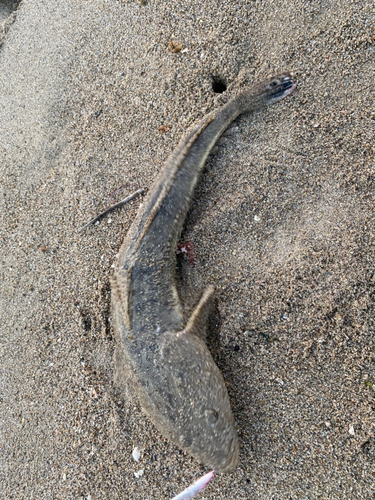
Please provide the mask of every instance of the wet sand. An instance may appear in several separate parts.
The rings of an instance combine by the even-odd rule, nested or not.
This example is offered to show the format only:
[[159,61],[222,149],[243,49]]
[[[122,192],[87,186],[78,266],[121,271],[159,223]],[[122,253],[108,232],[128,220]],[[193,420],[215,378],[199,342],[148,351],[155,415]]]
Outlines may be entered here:
[[[14,15],[8,7],[2,9],[0,22],[8,22],[4,12],[16,18],[7,27],[0,50],[0,264],[0,493],[6,499],[169,499],[208,470],[162,438],[142,412],[129,387],[121,393],[113,386],[113,340],[110,324],[110,278],[118,250],[142,200],[138,199],[80,235],[77,230],[103,209],[139,188],[148,188],[188,125],[229,98],[238,87],[289,68],[295,75],[299,88],[288,98],[269,108],[238,119],[232,132],[209,159],[181,239],[195,244],[195,269],[183,264],[183,288],[189,291],[199,282],[214,284],[218,301],[208,345],[227,383],[241,443],[240,463],[234,474],[218,475],[199,498],[251,500],[373,499],[375,492],[374,194],[374,153],[375,9],[373,2],[231,1],[182,2],[63,1],[23,0]],[[167,49],[172,39],[183,47],[177,54]],[[142,452],[137,464],[131,451],[137,446]],[[218,82],[228,88],[223,94],[216,92]]]

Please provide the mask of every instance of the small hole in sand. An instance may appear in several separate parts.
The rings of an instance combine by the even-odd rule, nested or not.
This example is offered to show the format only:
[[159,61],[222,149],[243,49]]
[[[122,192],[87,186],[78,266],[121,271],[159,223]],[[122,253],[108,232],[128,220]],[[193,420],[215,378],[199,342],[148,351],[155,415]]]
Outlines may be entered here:
[[221,77],[217,76],[212,76],[212,90],[216,93],[222,93],[227,90],[227,86],[225,82]]

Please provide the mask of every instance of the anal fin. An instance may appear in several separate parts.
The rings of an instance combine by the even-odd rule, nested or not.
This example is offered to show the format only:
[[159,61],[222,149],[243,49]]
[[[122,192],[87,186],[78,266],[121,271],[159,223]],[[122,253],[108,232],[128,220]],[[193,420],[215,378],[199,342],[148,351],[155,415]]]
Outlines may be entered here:
[[111,279],[111,283],[112,301],[114,301],[121,312],[124,323],[127,329],[131,330],[131,323],[132,319],[131,314],[131,275],[132,267],[124,271],[117,272]]

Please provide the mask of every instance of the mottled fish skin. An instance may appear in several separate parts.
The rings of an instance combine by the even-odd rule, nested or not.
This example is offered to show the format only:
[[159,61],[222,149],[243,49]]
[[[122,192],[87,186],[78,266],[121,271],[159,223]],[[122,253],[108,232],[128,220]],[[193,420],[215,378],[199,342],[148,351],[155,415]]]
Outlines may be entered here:
[[224,380],[204,341],[207,321],[213,298],[213,287],[208,287],[189,319],[185,322],[175,283],[176,253],[177,243],[190,205],[194,190],[208,155],[223,132],[241,113],[255,110],[279,100],[292,92],[295,87],[290,73],[285,73],[240,93],[221,108],[212,112],[192,128],[182,139],[159,174],[132,225],[121,248],[112,284],[112,321],[116,339],[115,367],[117,384],[123,385],[130,374],[142,407],[159,431],[179,447],[189,452],[200,462],[220,472],[234,471],[238,461],[239,447],[236,429]]

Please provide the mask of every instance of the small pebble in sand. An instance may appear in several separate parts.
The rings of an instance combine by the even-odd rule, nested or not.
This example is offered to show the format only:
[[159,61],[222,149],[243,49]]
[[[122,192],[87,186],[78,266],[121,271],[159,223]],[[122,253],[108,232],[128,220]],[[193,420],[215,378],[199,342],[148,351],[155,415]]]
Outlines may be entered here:
[[180,52],[183,48],[183,44],[175,40],[171,40],[168,46],[169,51],[176,53]]
[[139,462],[140,456],[140,451],[138,447],[135,447],[133,450],[132,455],[135,461],[138,462]]

